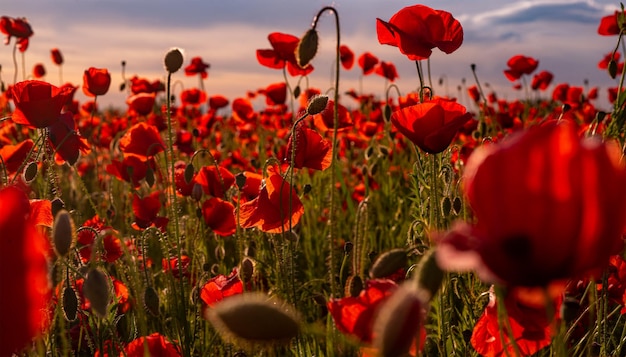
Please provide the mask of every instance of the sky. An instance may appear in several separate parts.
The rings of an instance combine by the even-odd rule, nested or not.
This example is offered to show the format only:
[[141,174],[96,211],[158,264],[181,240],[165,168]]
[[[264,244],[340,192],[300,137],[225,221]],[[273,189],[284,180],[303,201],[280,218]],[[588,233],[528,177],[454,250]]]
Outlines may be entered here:
[[[376,17],[387,21],[399,10],[417,2],[400,0],[262,0],[219,0],[2,0],[0,16],[26,17],[35,32],[24,57],[27,77],[35,64],[42,63],[47,70],[46,81],[59,85],[59,69],[50,60],[50,49],[58,47],[64,56],[63,81],[82,86],[82,74],[88,67],[107,68],[112,76],[111,90],[97,102],[102,106],[125,107],[126,93],[119,90],[122,79],[121,62],[126,61],[126,78],[136,75],[152,80],[165,78],[163,57],[171,47],[178,47],[184,51],[186,65],[197,55],[212,66],[204,85],[208,95],[221,94],[231,99],[244,96],[247,90],[255,90],[283,80],[282,71],[263,67],[256,61],[256,50],[271,48],[266,36],[273,32],[283,32],[300,37],[309,28],[316,13],[325,6],[335,6],[340,19],[341,43],[351,48],[358,56],[367,50],[382,60],[394,63],[400,76],[396,83],[403,95],[419,86],[415,63],[400,54],[397,48],[378,44],[376,32]],[[618,9],[619,3],[612,0],[429,0],[420,4],[450,12],[464,27],[464,43],[457,51],[447,55],[435,48],[431,57],[431,77],[436,94],[466,97],[465,90],[459,94],[458,87],[475,84],[469,65],[476,64],[479,80],[504,99],[524,98],[524,93],[512,90],[512,85],[503,74],[508,58],[518,54],[539,59],[538,71],[547,70],[554,74],[554,83],[543,96],[548,97],[554,85],[560,83],[583,86],[585,80],[601,89],[598,107],[607,106],[605,89],[618,84],[596,65],[616,45],[617,37],[598,36],[597,29],[600,19]],[[331,88],[335,42],[335,20],[327,11],[318,24],[320,43],[317,56],[311,61],[315,68],[309,79],[309,85],[325,91]],[[357,65],[350,71],[342,70],[340,92],[360,88],[382,98],[387,82],[378,75],[361,76]],[[12,57],[13,40],[10,45],[0,46],[1,79],[12,84],[15,70]],[[185,76],[182,70],[173,75],[175,94],[183,88],[199,87],[198,78]],[[21,58],[18,54],[18,81],[22,80]],[[83,102],[85,98],[80,89],[75,98]],[[298,79],[289,77],[290,84],[294,87]]]

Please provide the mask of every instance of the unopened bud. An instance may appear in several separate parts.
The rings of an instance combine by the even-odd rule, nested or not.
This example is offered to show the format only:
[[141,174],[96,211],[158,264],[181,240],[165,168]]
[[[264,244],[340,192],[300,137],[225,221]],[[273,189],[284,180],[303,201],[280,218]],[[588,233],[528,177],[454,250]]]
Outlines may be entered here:
[[388,122],[389,122],[391,118],[392,113],[392,109],[390,105],[389,104],[385,104],[383,114],[384,114],[383,117],[387,123]]
[[197,202],[199,202],[202,197],[203,193],[203,190],[202,185],[198,184],[199,183],[194,183],[193,187],[192,185],[191,197]]
[[310,28],[300,40],[297,47],[295,52],[297,61],[299,66],[303,68],[309,65],[310,61],[315,57],[318,47],[318,36],[317,32],[314,28]]
[[57,213],[66,207],[62,199],[58,197],[51,201],[51,212],[53,217],[56,217]]
[[190,163],[186,165],[184,172],[184,177],[185,183],[189,184],[193,179],[195,173],[195,169],[193,165]]
[[242,281],[242,282],[247,283],[251,281],[254,274],[255,267],[255,263],[254,260],[248,257],[245,257],[241,262],[239,272],[239,276]]
[[329,101],[329,100],[328,96],[324,95],[319,95],[312,97],[309,101],[307,108],[307,114],[311,115],[315,115],[320,113],[324,110],[325,110]]
[[380,278],[384,278],[389,276],[395,273],[399,270],[406,267],[408,263],[408,258],[406,250],[398,248],[386,252],[382,254],[376,259],[371,268],[369,274],[372,279]]
[[457,196],[457,197],[454,198],[452,202],[452,207],[454,211],[455,214],[458,215],[460,214],[463,207],[462,206],[462,202],[461,198]]
[[298,85],[294,88],[293,93],[294,98],[298,98],[299,97],[301,93],[301,89],[299,85]]
[[435,249],[432,249],[422,257],[419,263],[416,276],[417,282],[417,288],[423,293],[424,301],[427,302],[433,298],[441,286],[444,278],[444,272],[438,265],[436,259]]
[[363,282],[361,278],[357,275],[354,275],[349,277],[346,282],[345,290],[344,291],[344,295],[347,297],[358,297],[363,289]]
[[83,295],[90,301],[92,310],[93,310],[101,317],[106,317],[110,298],[110,288],[108,279],[105,274],[98,269],[94,268],[88,271],[83,286]]
[[155,289],[151,286],[148,286],[144,292],[143,297],[144,307],[151,315],[155,316],[159,316],[159,297]]
[[23,176],[25,182],[28,183],[32,182],[35,178],[38,172],[37,162],[30,162],[24,171]]
[[145,178],[146,182],[147,183],[149,187],[153,187],[155,180],[154,170],[150,167],[148,167]]
[[222,338],[240,346],[252,347],[254,345],[266,345],[287,344],[299,333],[300,323],[293,307],[275,299],[269,299],[266,295],[258,293],[245,293],[232,296],[223,300],[207,311],[205,317],[211,322]]
[[62,299],[62,308],[64,316],[67,321],[71,322],[75,321],[77,317],[78,307],[78,300],[75,290],[68,286],[63,290]]
[[69,252],[73,243],[75,230],[73,221],[68,211],[62,209],[56,216],[53,225],[52,234],[54,249],[57,255],[64,258]]
[[235,177],[235,182],[239,190],[242,190],[245,185],[246,181],[246,177],[244,173],[242,172],[240,173],[238,173]]
[[177,48],[173,48],[165,55],[164,61],[165,69],[170,73],[174,73],[178,71],[182,66],[184,60],[182,52]]

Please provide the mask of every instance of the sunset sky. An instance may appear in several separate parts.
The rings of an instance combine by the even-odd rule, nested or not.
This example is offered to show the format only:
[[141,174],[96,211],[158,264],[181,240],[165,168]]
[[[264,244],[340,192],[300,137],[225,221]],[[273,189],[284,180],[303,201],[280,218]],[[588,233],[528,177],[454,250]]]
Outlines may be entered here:
[[[45,79],[54,84],[59,84],[58,68],[50,61],[50,48],[58,47],[64,56],[63,79],[77,85],[82,84],[82,72],[89,67],[107,68],[114,78],[109,93],[98,101],[102,104],[123,107],[126,94],[118,91],[122,79],[120,62],[125,59],[127,77],[135,75],[153,80],[165,77],[162,60],[169,47],[178,47],[184,50],[186,66],[192,57],[198,56],[211,65],[205,85],[208,94],[222,94],[231,99],[245,95],[247,90],[255,90],[283,80],[282,72],[258,65],[254,51],[270,47],[266,36],[272,32],[282,32],[300,36],[306,31],[318,10],[327,5],[333,5],[339,13],[342,41],[358,55],[368,51],[385,61],[392,61],[396,66],[400,77],[396,82],[404,94],[414,89],[418,82],[414,64],[399,53],[397,48],[381,45],[377,42],[375,17],[387,20],[397,11],[416,2],[395,0],[337,0],[332,2],[317,0],[210,1],[190,0],[177,1],[153,0],[24,0],[3,2],[0,15],[27,18],[35,32],[25,56],[27,76],[36,63],[43,63],[48,73]],[[597,69],[597,62],[616,45],[617,37],[600,37],[596,32],[600,18],[611,13],[620,6],[618,2],[603,0],[539,0],[529,1],[491,0],[430,0],[422,4],[451,12],[463,25],[465,36],[463,45],[454,53],[447,55],[435,49],[431,58],[433,84],[440,94],[457,95],[457,88],[465,77],[467,85],[474,83],[470,69],[471,62],[477,65],[479,77],[501,96],[510,99],[523,96],[523,92],[515,92],[502,73],[510,56],[521,54],[539,59],[539,70],[552,71],[555,77],[553,84],[566,82],[581,86],[586,78],[592,86],[599,86],[601,95],[598,105],[605,105],[606,87],[617,85],[606,73]],[[311,86],[326,90],[330,88],[335,34],[334,19],[326,13],[318,27],[321,41],[318,56],[312,61],[315,68],[309,82]],[[0,47],[1,78],[8,83],[13,82],[12,44]],[[363,78],[363,90],[384,96],[385,81],[382,77],[371,75]],[[341,92],[359,87],[360,69],[356,66],[351,71],[342,71]],[[186,89],[198,85],[197,77],[186,77],[181,70],[174,75],[174,80],[181,81]],[[85,97],[80,90],[76,98],[82,101]],[[447,85],[439,86],[439,78],[444,78]],[[21,68],[18,73],[18,80],[22,80]]]

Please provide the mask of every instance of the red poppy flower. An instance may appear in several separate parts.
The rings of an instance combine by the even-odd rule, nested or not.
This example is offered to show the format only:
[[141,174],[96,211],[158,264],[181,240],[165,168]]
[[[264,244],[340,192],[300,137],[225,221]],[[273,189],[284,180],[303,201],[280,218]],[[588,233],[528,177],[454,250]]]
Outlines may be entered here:
[[[188,278],[191,276],[190,268],[191,264],[191,260],[189,256],[182,254],[179,265],[179,259],[175,256],[168,259],[164,258],[162,260],[163,271],[166,272],[171,271],[173,276],[176,278],[180,278],[182,276]],[[182,268],[182,275],[180,272]]]
[[223,198],[226,192],[235,182],[235,176],[227,169],[225,167],[219,166],[219,170],[213,165],[202,167],[194,177],[194,182],[202,186],[204,193],[214,197]]
[[153,112],[155,104],[156,98],[154,93],[147,93],[143,92],[141,93],[135,94],[127,98],[126,102],[129,107],[129,110],[139,115],[145,116]]
[[[491,144],[476,149],[468,161],[464,176],[464,190],[478,222],[473,226],[461,225],[443,238],[444,248],[473,254],[474,262],[488,280],[523,286],[543,286],[554,280],[580,276],[591,270],[605,267],[610,256],[623,248],[622,234],[626,223],[626,169],[619,161],[618,148],[600,142],[595,138],[579,139],[574,124],[563,120],[558,126],[554,120],[513,136],[499,144]],[[442,257],[439,262],[455,263]]]
[[599,35],[607,36],[618,35],[621,30],[619,26],[618,21],[619,12],[615,11],[613,15],[609,15],[604,17],[600,20],[600,23],[597,31]]
[[33,337],[40,335],[48,320],[46,308],[49,298],[47,252],[49,248],[45,238],[40,234],[29,217],[30,206],[27,196],[21,191],[14,187],[8,187],[0,190],[0,230],[2,234],[0,238],[0,290],[4,293],[0,294],[0,324],[3,328],[0,334],[0,355],[9,356],[27,346]]
[[140,181],[145,178],[149,165],[152,166],[150,163],[143,160],[139,157],[134,155],[124,156],[123,161],[112,160],[112,163],[106,166],[106,171],[120,180],[130,182],[135,187],[140,187]]
[[[313,118],[315,126],[320,130],[325,131],[333,130],[334,124],[334,105],[335,105],[333,100],[328,100],[327,106],[321,113],[314,115],[314,118]],[[338,103],[338,129],[344,129],[350,127],[354,125],[350,113],[346,107]]]
[[[290,226],[296,226],[304,212],[304,207],[291,185],[283,179],[281,175],[277,173],[275,167],[271,166],[268,169],[268,176],[264,181],[265,185],[261,189],[258,197],[245,203],[240,204],[239,209],[239,225],[243,228],[251,228],[255,227],[264,232],[271,233],[281,233],[290,229]],[[290,206],[290,197],[292,198]],[[291,207],[291,214],[289,211]]]
[[110,86],[111,81],[111,77],[107,69],[100,69],[92,67],[87,70],[85,70],[83,78],[83,90],[84,94],[90,97],[100,96],[106,94]]
[[233,113],[232,114],[234,119],[242,123],[248,122],[252,122],[256,120],[256,113],[253,107],[251,102],[247,99],[243,98],[236,98],[231,105]]
[[419,60],[429,58],[432,53],[432,49],[436,47],[448,54],[453,52],[460,47],[463,41],[463,29],[460,23],[448,12],[441,10],[435,10],[423,5],[414,5],[402,9],[398,12],[387,22],[377,18],[377,32],[379,43],[398,47],[401,53],[405,55],[411,60]]
[[358,64],[361,69],[362,69],[363,75],[368,75],[374,72],[376,64],[378,64],[379,60],[378,58],[369,52],[364,52],[358,59]]
[[391,82],[394,82],[398,77],[398,76],[395,65],[393,63],[389,62],[381,61],[377,67],[375,69],[375,73],[387,79]]
[[266,96],[266,105],[280,105],[285,103],[287,96],[287,86],[285,82],[281,82],[277,83],[271,84],[264,89],[259,91]]
[[341,45],[340,48],[340,60],[341,64],[344,69],[349,70],[353,67],[354,63],[354,54],[352,50],[347,46],[345,45]]
[[13,122],[37,128],[44,128],[50,126],[56,122],[63,107],[74,92],[68,87],[63,87],[59,88],[46,82],[34,80],[29,80],[17,83],[12,88],[12,97],[16,108],[12,115]]
[[468,94],[473,101],[475,102],[479,102],[480,100],[480,93],[477,86],[475,85],[471,85],[473,86],[468,87]]
[[550,72],[544,70],[535,75],[531,83],[531,87],[534,91],[538,89],[543,91],[547,89],[551,83],[553,79],[553,74]]
[[161,191],[156,191],[142,198],[136,193],[133,194],[132,209],[135,216],[135,220],[132,224],[132,227],[137,230],[142,230],[151,226],[155,226],[165,232],[165,227],[169,220],[165,217],[157,216],[161,208]]
[[30,139],[26,139],[18,144],[12,145],[4,145],[0,150],[0,156],[3,161],[4,167],[8,174],[10,175],[17,172],[17,171],[25,161],[27,157],[34,145],[33,141]]
[[[551,331],[550,324],[547,318],[545,306],[536,307],[527,305],[517,299],[514,294],[509,294],[504,301],[507,310],[508,318],[511,329],[510,333],[515,337],[515,342],[523,356],[530,356],[551,344]],[[470,342],[479,354],[488,357],[496,357],[517,354],[509,338],[509,332],[507,326],[499,326],[495,294],[490,291],[489,298],[489,303],[474,327]],[[503,332],[504,342],[501,338],[501,329]]]
[[243,284],[239,277],[236,267],[228,276],[222,275],[218,275],[208,280],[200,290],[200,298],[205,305],[212,307],[219,302],[228,297],[231,296],[243,293]]
[[66,112],[61,115],[58,121],[49,128],[49,140],[57,155],[57,162],[60,163],[66,162],[71,165],[74,165],[78,159],[80,153],[86,154],[90,152],[90,146],[87,140],[78,133],[76,129],[76,123],[71,112]]
[[609,62],[612,60],[617,63],[619,60],[621,56],[620,52],[610,52],[605,55],[601,61],[599,61],[598,66],[599,69],[603,69],[604,70],[608,69]]
[[292,164],[291,159],[293,147],[293,137],[290,137],[287,148],[286,160],[294,167],[299,169],[306,167],[318,170],[324,170],[330,166],[332,157],[332,147],[331,143],[323,138],[319,133],[301,124],[297,126],[295,135],[296,139],[295,152],[295,160]]
[[273,49],[265,49],[257,50],[257,59],[260,64],[267,67],[275,69],[283,69],[286,65],[288,71],[291,76],[306,75],[313,71],[313,66],[309,65],[305,68],[301,68],[298,64],[295,57],[295,51],[299,42],[299,38],[295,36],[277,32],[275,32],[268,35],[268,39]]
[[62,54],[58,48],[54,48],[52,49],[51,50],[51,58],[53,63],[57,65],[62,65],[64,61]]
[[243,195],[242,199],[247,200],[251,200],[259,196],[261,188],[263,177],[262,175],[253,172],[247,171],[240,173],[245,176],[246,180],[244,185],[241,189]]
[[196,107],[203,104],[207,100],[207,96],[205,92],[200,90],[196,88],[190,88],[192,89],[187,89],[181,92],[180,97],[183,106],[189,105],[190,106]]
[[202,79],[208,78],[208,74],[207,69],[210,69],[210,64],[204,63],[201,57],[194,57],[189,65],[185,67],[185,75],[189,76],[200,75]]
[[46,70],[43,64],[39,63],[33,67],[33,77],[36,79],[40,79],[46,75]]
[[445,150],[449,146],[456,135],[458,130],[472,117],[471,113],[466,112],[466,108],[462,105],[454,101],[440,98],[401,109],[392,114],[391,119],[394,126],[404,135],[422,150],[429,153],[439,153]]
[[134,125],[130,128],[128,130],[120,140],[120,150],[126,155],[136,155],[142,158],[150,157],[164,151],[165,145],[159,133],[155,127],[144,122],[141,122]]
[[371,343],[373,339],[372,330],[375,316],[379,308],[382,304],[398,287],[396,283],[390,280],[383,279],[381,280],[371,280],[367,281],[366,286],[357,297],[346,297],[339,299],[332,299],[327,303],[327,307],[333,319],[338,330],[345,334],[353,336],[357,338],[364,343]]
[[505,76],[511,81],[513,82],[517,80],[524,74],[531,74],[537,67],[539,63],[536,59],[520,55],[517,55],[510,58],[507,63],[508,69],[504,71]]
[[215,110],[225,107],[229,104],[229,102],[227,98],[221,95],[214,95],[209,98],[209,105],[210,109]]
[[177,346],[168,341],[165,337],[156,332],[146,337],[140,337],[130,342],[124,349],[124,355],[128,357],[144,357],[146,352],[146,345],[148,355],[152,356],[171,357],[175,357],[182,356]]
[[165,91],[164,84],[160,80],[156,80],[151,82],[144,78],[140,78],[137,76],[135,76],[130,79],[131,86],[131,90],[132,94],[147,93],[156,93]]
[[25,18],[13,18],[6,16],[2,16],[0,19],[0,32],[1,32],[8,36],[4,40],[5,45],[10,43],[11,37],[16,37],[16,44],[21,53],[27,49],[29,41],[29,37],[33,36],[33,31],[30,25]]
[[202,212],[206,225],[212,229],[212,231],[221,236],[230,236],[236,232],[236,224],[233,204],[216,197],[211,197],[202,204]]

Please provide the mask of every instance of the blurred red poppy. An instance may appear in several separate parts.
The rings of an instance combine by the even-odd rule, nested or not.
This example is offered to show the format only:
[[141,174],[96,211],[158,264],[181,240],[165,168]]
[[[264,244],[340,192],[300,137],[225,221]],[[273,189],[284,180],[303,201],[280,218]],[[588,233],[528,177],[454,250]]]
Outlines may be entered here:
[[371,343],[373,339],[372,330],[376,314],[379,308],[382,304],[398,287],[396,283],[390,280],[382,279],[368,280],[365,287],[357,297],[352,296],[339,299],[332,299],[327,303],[327,307],[333,319],[338,330],[345,334],[358,338],[363,343]]
[[179,348],[170,342],[163,336],[157,332],[156,332],[148,336],[138,338],[130,342],[125,346],[123,354],[128,357],[144,357],[146,354],[151,356],[172,357],[177,357],[181,355]]
[[61,110],[73,93],[72,89],[66,86],[59,88],[46,82],[34,80],[30,80],[17,83],[12,87],[12,96],[15,106],[15,110],[12,115],[13,122],[37,128],[44,128],[50,126],[58,121]]
[[287,70],[291,76],[306,75],[313,71],[313,66],[309,65],[302,69],[298,64],[295,57],[295,51],[300,40],[295,36],[283,33],[274,32],[267,36],[272,48],[273,49],[265,49],[257,50],[257,59],[260,64],[267,67],[275,69],[283,69],[287,65]]
[[473,101],[475,102],[479,102],[480,100],[480,93],[477,86],[475,85],[473,85],[467,88],[468,92],[468,94]]
[[540,72],[534,76],[531,83],[531,87],[534,91],[538,89],[544,91],[548,88],[551,83],[553,79],[553,74],[550,72],[545,70]]
[[376,65],[375,72],[375,73],[385,78],[391,82],[394,82],[398,77],[398,76],[395,65],[393,63],[389,62],[381,61],[377,67]]
[[140,92],[142,93],[135,94],[127,98],[126,102],[128,106],[131,113],[135,113],[139,115],[145,116],[153,112],[155,104],[156,98],[154,93]]
[[202,79],[208,78],[208,74],[207,70],[210,68],[210,64],[204,63],[201,57],[193,57],[190,64],[185,67],[185,75],[189,76],[200,75]]
[[600,23],[597,31],[599,35],[609,36],[621,34],[620,33],[621,30],[618,23],[618,16],[620,16],[619,11],[615,11],[613,15],[609,15],[604,17],[600,20]]
[[242,199],[248,201],[258,197],[260,193],[263,175],[248,171],[245,171],[241,173],[245,178],[245,185],[241,188],[242,194]]
[[34,143],[31,139],[27,139],[17,144],[13,145],[5,145],[0,148],[0,157],[2,157],[4,169],[8,172],[6,173],[10,175],[17,172],[17,171],[27,159],[27,156],[30,152],[34,145]]
[[43,64],[39,63],[37,63],[33,68],[33,76],[35,79],[39,79],[43,78],[46,74],[46,70]]
[[256,112],[253,107],[251,102],[245,98],[238,98],[233,101],[231,106],[233,112],[232,114],[234,119],[240,123],[251,122],[255,121],[257,116]]
[[48,319],[46,307],[49,299],[47,252],[50,248],[43,236],[38,231],[29,215],[30,211],[29,201],[25,193],[15,187],[7,187],[0,190],[0,230],[2,234],[0,238],[0,290],[4,293],[0,294],[0,324],[3,328],[0,334],[0,355],[9,356],[27,346],[33,338],[42,333],[47,324]]
[[156,227],[165,232],[165,228],[169,220],[165,217],[157,216],[161,208],[161,197],[162,193],[159,191],[155,191],[150,194],[142,198],[136,193],[133,194],[132,209],[135,216],[135,220],[132,224],[132,227],[137,230],[142,230],[152,226]]
[[509,69],[504,70],[504,73],[507,78],[508,79],[513,82],[517,80],[524,74],[531,74],[537,67],[539,63],[536,59],[520,55],[515,55],[508,60],[507,65]]
[[21,52],[23,52],[27,49],[29,42],[29,37],[33,36],[33,31],[30,25],[25,18],[13,18],[6,16],[2,16],[0,19],[0,31],[7,36],[4,42],[6,46],[10,43],[11,37],[16,37],[16,45]]
[[266,96],[266,105],[280,105],[285,103],[287,96],[287,86],[285,82],[281,82],[277,83],[271,84],[264,89],[259,92]]
[[124,156],[123,161],[112,160],[111,164],[106,166],[106,171],[110,174],[122,181],[130,182],[135,187],[140,187],[140,181],[145,178],[149,165],[152,166],[152,164],[143,160],[139,157],[135,155]]
[[138,77],[139,76],[135,76],[130,79],[131,87],[130,87],[132,94],[147,93],[156,93],[165,91],[164,84],[160,80],[156,80],[152,82],[148,81],[147,79]]
[[352,50],[347,46],[345,45],[341,45],[340,48],[340,60],[341,64],[344,69],[349,70],[353,67],[354,63],[354,54]]
[[374,72],[376,64],[378,64],[379,60],[378,58],[369,52],[364,52],[358,59],[358,64],[359,66],[362,70],[363,75],[368,75]]
[[621,56],[621,52],[610,52],[605,55],[602,60],[598,62],[598,68],[604,70],[608,69],[608,66],[611,60],[612,60],[617,63],[619,60]]
[[459,48],[463,41],[463,29],[460,23],[448,12],[441,10],[435,10],[423,5],[414,5],[403,8],[399,11],[387,22],[377,18],[377,32],[379,43],[398,47],[401,53],[405,55],[411,60],[419,60],[429,58],[432,53],[432,49],[436,47],[448,54],[453,52]]
[[224,198],[226,192],[235,182],[235,177],[229,170],[222,166],[219,166],[219,170],[215,165],[203,166],[194,177],[193,181],[201,186],[205,194],[215,197]]
[[120,150],[126,155],[136,155],[142,158],[146,158],[154,156],[160,152],[164,151],[165,145],[159,133],[155,127],[144,122],[140,122],[132,126],[122,137],[119,142]]
[[74,165],[78,159],[80,153],[86,154],[90,152],[90,146],[87,140],[79,134],[76,127],[76,123],[71,112],[66,112],[61,114],[59,120],[49,128],[49,140],[56,153],[57,158],[57,163],[63,163],[64,161],[71,165]]
[[209,105],[210,109],[215,110],[225,107],[229,104],[229,102],[227,98],[221,95],[214,95],[209,98]]
[[295,134],[296,139],[295,152],[295,160],[292,164],[293,137],[290,137],[287,148],[286,160],[294,167],[299,169],[306,167],[318,170],[324,170],[330,166],[332,157],[332,152],[331,143],[323,138],[320,134],[313,130],[308,128],[302,124],[297,126]]
[[429,153],[439,153],[445,150],[451,143],[460,128],[471,119],[472,114],[467,112],[464,106],[454,101],[440,98],[436,98],[432,100],[407,107],[399,110],[392,113],[391,120],[392,124],[404,135],[422,150]]
[[220,274],[208,280],[203,286],[200,291],[200,298],[205,305],[212,307],[219,302],[228,297],[231,296],[243,293],[243,284],[239,277],[237,269],[233,269],[231,273],[227,276]]
[[180,97],[183,106],[192,106],[196,107],[203,104],[207,101],[207,96],[205,92],[196,88],[191,88],[185,90],[181,92]]
[[52,49],[51,50],[51,58],[53,63],[57,65],[62,65],[64,61],[62,54],[58,48],[54,48]]
[[509,332],[507,325],[499,326],[495,293],[491,291],[489,295],[489,303],[474,327],[470,342],[479,354],[488,357],[493,357],[517,354],[509,338],[509,333],[513,335],[516,343],[523,356],[531,356],[551,344],[552,334],[549,322],[547,318],[545,306],[531,306],[519,301],[514,294],[508,294],[504,302],[507,312],[511,331]]
[[[328,100],[327,106],[321,113],[314,115],[314,118],[313,118],[315,126],[320,130],[325,131],[333,130],[334,124],[334,108],[335,102],[332,100]],[[350,127],[354,125],[350,113],[346,107],[338,103],[338,125],[337,129],[344,129]]]
[[83,77],[83,87],[82,87],[84,94],[90,97],[100,96],[106,94],[109,89],[111,81],[111,77],[107,69],[100,69],[91,67],[85,71]]
[[236,232],[236,224],[233,204],[218,197],[211,197],[202,204],[202,212],[206,225],[211,228],[212,231],[221,236],[230,236]]
[[264,232],[271,233],[281,233],[290,229],[290,227],[297,225],[304,212],[304,207],[297,194],[290,184],[283,179],[274,166],[271,166],[267,168],[268,174],[264,181],[265,185],[261,189],[258,197],[245,203],[240,204],[239,209],[239,225],[243,228],[251,228],[255,227]]
[[543,286],[554,280],[575,277],[606,266],[610,256],[622,250],[624,243],[622,237],[626,223],[626,169],[619,161],[619,148],[599,142],[597,138],[579,139],[575,125],[567,121],[551,121],[513,136],[499,144],[490,144],[476,149],[468,161],[464,176],[464,192],[478,222],[474,225],[460,224],[443,238],[439,246],[440,262],[453,265],[461,259],[444,258],[445,252],[466,253],[471,260],[467,268],[477,268],[485,280],[502,282],[510,285]]

